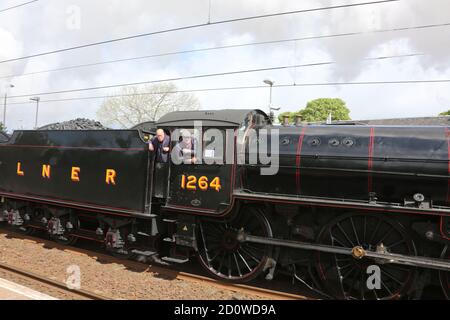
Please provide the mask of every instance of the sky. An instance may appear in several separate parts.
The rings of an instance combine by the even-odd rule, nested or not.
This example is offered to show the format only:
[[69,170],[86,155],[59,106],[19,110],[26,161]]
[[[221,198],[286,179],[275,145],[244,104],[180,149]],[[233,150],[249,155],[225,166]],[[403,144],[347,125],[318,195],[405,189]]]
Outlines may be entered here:
[[[450,1],[446,0],[401,0],[394,2],[301,13],[212,25],[166,33],[0,64],[0,96],[8,95],[7,104],[6,125],[10,130],[34,128],[36,104],[27,97],[11,97],[56,91],[232,71],[324,62],[335,62],[326,65],[247,73],[176,81],[176,85],[182,90],[244,86],[264,86],[263,79],[269,79],[277,85],[313,83],[358,82],[450,79]],[[369,0],[236,0],[41,0],[7,11],[1,10],[28,1],[24,0],[0,0],[0,57],[0,61],[43,52],[121,37],[186,26],[259,15],[371,1]],[[311,100],[318,98],[341,98],[346,102],[352,119],[368,119],[431,116],[450,109],[450,83],[434,83],[273,87],[272,106],[281,108],[280,112],[301,110]],[[104,99],[93,99],[51,102],[43,102],[49,100],[111,95],[118,92],[118,88],[49,95],[40,95],[39,126],[81,117],[98,120],[96,113]],[[268,112],[269,86],[256,89],[200,92],[195,92],[202,109],[258,108]],[[328,35],[354,32],[358,35],[314,39],[180,54],[29,75],[22,74],[82,64],[186,50],[246,43]],[[449,26],[375,33],[370,31],[449,23]],[[404,55],[392,59],[371,59],[390,55]],[[403,56],[410,54],[422,54],[408,57]],[[14,88],[6,88],[13,83]]]

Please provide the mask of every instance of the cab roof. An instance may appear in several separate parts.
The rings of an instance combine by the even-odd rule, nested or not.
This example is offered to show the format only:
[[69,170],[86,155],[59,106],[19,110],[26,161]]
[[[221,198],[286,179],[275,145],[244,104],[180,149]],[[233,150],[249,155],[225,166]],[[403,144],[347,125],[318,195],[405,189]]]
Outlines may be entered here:
[[239,127],[251,115],[257,114],[262,116],[266,123],[270,123],[269,117],[262,111],[257,109],[225,109],[221,110],[209,110],[187,111],[177,111],[169,113],[161,117],[155,124],[159,127],[194,127],[194,121],[202,121],[202,126],[219,127]]

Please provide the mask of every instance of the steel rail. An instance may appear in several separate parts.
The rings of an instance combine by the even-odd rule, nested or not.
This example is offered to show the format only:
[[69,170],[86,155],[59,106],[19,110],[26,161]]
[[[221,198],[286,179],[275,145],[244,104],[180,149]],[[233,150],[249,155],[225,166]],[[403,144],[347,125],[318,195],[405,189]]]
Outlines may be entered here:
[[73,295],[73,294],[93,300],[110,300],[112,299],[101,295],[88,291],[81,289],[69,289],[66,284],[59,282],[37,274],[33,272],[25,270],[0,262],[0,269],[19,275],[23,277],[32,279],[41,283],[51,286],[69,293]]

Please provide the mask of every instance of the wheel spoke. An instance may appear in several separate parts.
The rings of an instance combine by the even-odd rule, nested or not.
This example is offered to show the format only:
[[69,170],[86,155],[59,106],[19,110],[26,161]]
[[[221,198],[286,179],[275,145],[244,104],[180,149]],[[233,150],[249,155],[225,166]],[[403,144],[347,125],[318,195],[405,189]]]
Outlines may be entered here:
[[377,244],[381,244],[384,240],[385,239],[387,239],[390,234],[393,234],[391,233],[395,230],[392,228],[390,228],[390,230],[384,234],[384,235],[377,243]]
[[245,215],[247,216],[243,216],[241,220],[235,222],[237,223],[232,226],[234,226],[238,229],[239,229],[243,227],[245,228],[252,217],[252,215]]
[[[356,272],[354,277],[351,278],[353,279],[349,288],[351,290],[356,290],[357,292],[357,288],[355,288],[355,284],[359,274],[359,269],[357,268],[355,268]],[[345,281],[345,279],[342,280]],[[351,292],[350,290],[349,292]]]
[[384,280],[380,279],[381,284],[386,290],[389,294],[391,296],[393,295],[392,292],[388,287],[383,281]]
[[349,267],[355,265],[353,263],[349,263],[345,265],[337,268],[339,268],[339,270],[342,270]]
[[365,293],[365,287],[364,274],[361,269],[360,276],[360,282],[361,280],[360,287],[360,291],[362,300],[365,300],[364,291]]
[[354,269],[355,271],[356,265],[353,265],[353,267],[347,271],[346,272],[346,273],[342,275],[343,281],[349,274],[350,276],[351,271],[352,273]]
[[393,244],[392,244],[388,246],[386,247],[390,249],[391,249],[403,243],[405,243],[405,241],[406,240],[402,239],[398,241]]
[[212,262],[219,256],[222,251],[217,251],[217,253],[212,257],[214,258],[209,259],[210,264]]
[[223,253],[222,257],[220,261],[219,268],[217,270],[220,274],[222,269],[222,268],[224,260],[225,260],[226,252],[223,252]]
[[356,229],[352,218],[350,216],[350,220],[353,231],[358,245],[362,244],[361,243],[359,240],[359,237],[358,237]]
[[407,273],[411,272],[411,269],[405,268],[397,264],[388,264],[390,265],[386,265],[385,267],[392,268],[399,270],[403,272]]
[[353,248],[355,246],[348,236],[346,232],[343,229],[339,222],[336,224],[339,229],[350,244]]
[[363,237],[363,243],[367,242],[366,241],[366,237],[367,225],[367,216],[364,216],[364,222]]
[[260,262],[260,260],[259,260],[251,254],[251,253],[244,249],[244,247],[241,248],[241,249],[243,253],[244,253],[256,262],[256,264],[259,264]]
[[376,234],[377,233],[381,223],[381,220],[378,220],[378,222],[376,226],[376,227],[372,233],[372,234],[369,241],[367,242],[369,243],[373,243],[373,240]]
[[392,275],[382,268],[380,268],[382,274],[386,274],[387,276],[393,280],[398,284],[403,285],[403,282],[399,280]]
[[265,253],[265,249],[258,247],[256,247],[248,243],[244,243],[243,246],[245,246],[245,247],[254,251],[261,252],[259,253],[263,254]]
[[246,224],[242,226],[248,233],[252,234],[257,235],[258,231],[262,230],[261,229],[261,226],[257,220],[251,220],[246,223]]
[[251,272],[252,270],[245,259],[244,258],[240,253],[238,249],[237,255],[238,253],[238,255],[244,263],[248,270]]
[[235,253],[233,253],[234,260],[237,267],[238,272],[240,277],[242,277],[242,273],[240,267]]
[[210,252],[214,251],[214,249],[218,248],[220,251],[222,247],[220,244],[221,243],[215,242],[211,243],[213,244],[208,244],[208,252]]
[[[346,246],[343,241],[339,240],[336,236],[333,236],[332,241],[334,241],[334,240],[338,243],[343,247],[347,247]],[[334,246],[334,243],[333,244]]]
[[212,231],[214,230],[207,230],[203,232],[209,237],[207,238],[211,238],[221,240],[221,235],[219,233],[215,232]]
[[215,229],[217,234],[223,234],[223,233],[225,230],[225,228],[219,224],[216,224],[210,223],[208,224],[207,225],[207,229],[212,228],[210,229]]
[[380,298],[379,298],[377,293],[377,289],[373,289],[372,291],[374,295],[376,300],[380,300]]

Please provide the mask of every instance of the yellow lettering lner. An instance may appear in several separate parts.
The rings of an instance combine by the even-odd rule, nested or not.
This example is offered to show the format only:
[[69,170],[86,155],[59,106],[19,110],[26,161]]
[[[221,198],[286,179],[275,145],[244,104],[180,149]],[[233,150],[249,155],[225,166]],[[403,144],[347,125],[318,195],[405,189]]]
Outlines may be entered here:
[[50,179],[51,166],[49,165],[42,165],[42,177],[45,178]]
[[22,171],[21,166],[21,162],[17,162],[17,175],[22,176],[24,176],[24,171]]
[[107,184],[117,185],[116,184],[115,179],[117,175],[115,170],[111,169],[107,169],[106,172],[106,176],[105,180]]
[[80,172],[80,168],[78,167],[72,167],[71,174],[71,180],[75,182],[79,182],[80,180],[79,174]]

